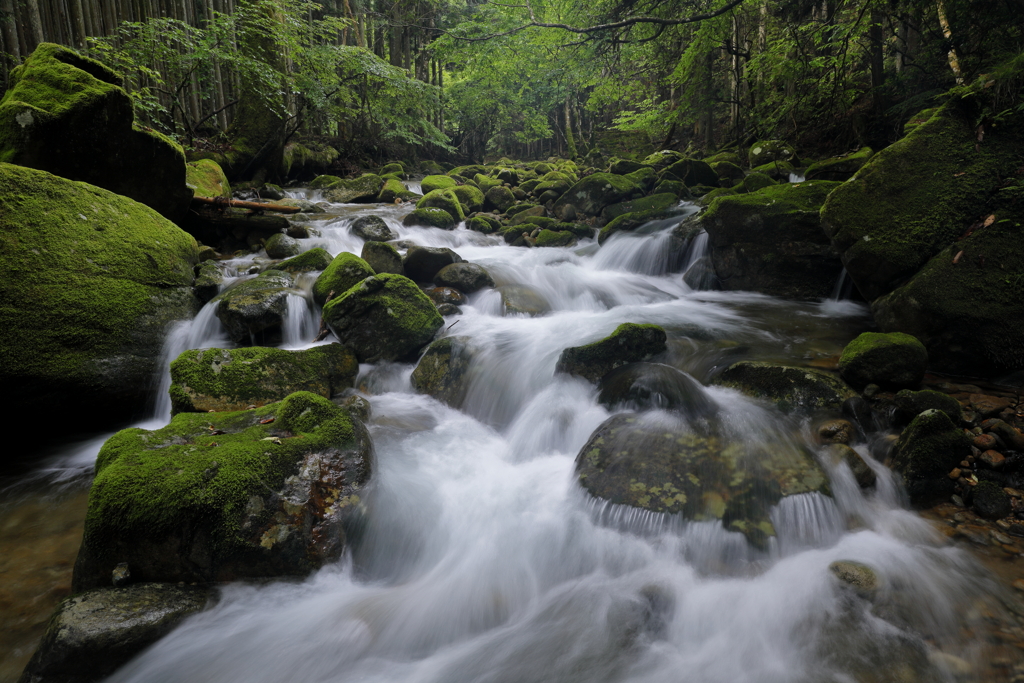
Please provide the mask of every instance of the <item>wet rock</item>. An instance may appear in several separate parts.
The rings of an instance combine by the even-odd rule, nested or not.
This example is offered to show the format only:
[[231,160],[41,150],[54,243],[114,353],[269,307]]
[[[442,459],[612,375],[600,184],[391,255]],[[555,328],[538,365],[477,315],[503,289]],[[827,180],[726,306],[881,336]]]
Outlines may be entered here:
[[874,417],[869,403],[863,397],[857,396],[848,399],[843,403],[842,410],[843,415],[853,420],[859,427],[862,433],[867,433],[876,430]]
[[271,236],[265,243],[265,248],[269,257],[273,259],[286,259],[297,255],[301,252],[302,248],[299,242],[283,233],[278,233]]
[[614,369],[627,364],[645,361],[667,349],[666,342],[667,336],[663,328],[656,325],[647,325],[631,323],[623,323],[617,327],[611,335],[588,345],[566,348],[562,352],[556,366],[556,371],[578,376],[595,383]]
[[418,208],[403,218],[402,225],[408,227],[434,227],[446,230],[452,230],[456,227],[457,221],[453,216],[443,209],[431,207]]
[[365,174],[357,179],[338,179],[332,183],[329,188],[324,194],[325,199],[330,202],[337,203],[367,203],[375,201],[384,184],[383,179],[374,174]]
[[1024,436],[1016,429],[1002,420],[994,419],[985,426],[990,432],[998,437],[1009,449],[1020,451],[1024,451]]
[[822,456],[835,466],[844,461],[850,469],[859,486],[863,488],[874,486],[876,482],[876,475],[858,452],[846,444],[838,443],[833,443],[825,446],[822,450]]
[[1012,508],[1009,495],[997,483],[990,481],[982,481],[972,490],[972,505],[977,514],[987,519],[1000,519],[1010,515]]
[[443,210],[450,215],[455,224],[459,223],[465,219],[464,211],[457,195],[452,190],[447,189],[443,190],[435,190],[424,195],[416,204],[416,209],[435,208]]
[[390,204],[397,203],[401,200],[412,199],[417,199],[421,196],[410,191],[399,179],[392,177],[384,179],[384,183],[376,199],[377,203],[385,203]]
[[342,295],[352,287],[369,277],[375,275],[374,269],[364,260],[349,252],[343,252],[335,257],[317,279],[312,288],[312,295],[315,302],[322,307],[326,303],[329,295],[333,292],[335,297]]
[[591,216],[599,215],[606,206],[619,203],[643,195],[642,189],[626,177],[607,173],[596,173],[582,179],[566,191],[555,203],[554,210],[557,214],[563,205],[572,204],[579,213]]
[[428,247],[412,246],[407,251],[403,261],[403,266],[407,277],[417,282],[431,282],[441,269],[449,265],[463,262],[462,258],[451,249],[443,247]]
[[970,440],[941,410],[931,409],[919,414],[902,433],[894,448],[892,458],[892,469],[902,477],[912,503],[919,506],[924,506],[947,499],[953,492],[953,483],[946,474],[970,454]]
[[287,273],[269,269],[255,278],[241,281],[223,292],[210,302],[216,306],[215,313],[227,330],[232,340],[239,344],[272,343],[280,336],[280,329],[287,310],[287,297],[296,292],[292,278]]
[[453,304],[447,303],[442,303],[437,306],[437,310],[443,317],[447,317],[455,315],[462,315],[463,312],[461,308]]
[[106,441],[98,456],[82,545],[75,568],[73,590],[80,591],[108,584],[113,566],[126,561],[136,581],[207,582],[271,576],[303,575],[338,558],[346,546],[346,527],[359,515],[361,490],[370,476],[372,446],[365,428],[327,398],[300,391],[282,401],[251,410],[221,413],[178,413],[165,428],[153,431],[135,428],[122,430]]
[[212,590],[205,587],[178,586],[160,583],[146,583],[128,587],[98,588],[63,600],[51,618],[39,647],[19,680],[23,683],[89,683],[105,679],[136,655],[171,631],[186,617],[202,610],[212,598]]
[[372,215],[358,217],[352,224],[350,229],[353,234],[362,239],[367,241],[386,242],[397,238],[399,236],[392,231],[381,217]]
[[781,140],[763,140],[754,143],[750,148],[748,154],[748,162],[750,167],[754,168],[770,162],[779,161],[789,162],[794,161],[798,158],[796,154],[795,149],[791,144]]
[[847,560],[840,560],[830,564],[828,568],[834,577],[844,585],[850,588],[862,598],[870,600],[875,596],[880,586],[878,578],[873,569],[867,565],[858,562]]
[[189,350],[182,353],[170,366],[172,384],[170,388],[173,413],[183,412],[236,411],[252,406],[258,407],[280,400],[297,391],[307,391],[328,398],[353,385],[358,369],[358,363],[353,352],[340,344],[330,344],[299,351],[291,351],[265,347]]
[[366,241],[363,246],[360,256],[376,274],[389,273],[403,275],[405,274],[401,256],[393,245],[384,242]]
[[894,400],[897,421],[903,424],[907,423],[925,410],[934,409],[940,410],[946,414],[954,424],[959,425],[962,418],[960,405],[958,401],[950,396],[941,392],[931,390],[913,391],[905,389],[895,395]]
[[466,296],[457,290],[451,287],[437,287],[426,291],[427,294],[434,303],[439,306],[443,304],[465,304],[467,300]]
[[849,444],[853,439],[855,435],[855,430],[853,425],[846,420],[834,419],[826,422],[818,426],[817,433],[819,440],[824,444]]
[[1005,464],[1006,458],[1001,453],[990,449],[983,452],[978,458],[979,461],[988,467],[994,469],[999,469]]
[[753,545],[764,548],[775,531],[768,517],[769,511],[782,497],[815,491],[827,492],[826,477],[816,462],[805,453],[774,444],[757,453],[745,452],[744,446],[711,433],[696,432],[685,420],[670,413],[654,412],[641,414],[619,414],[608,419],[595,431],[577,456],[576,470],[580,483],[591,495],[610,502],[668,514],[679,514],[688,519],[720,519],[726,528],[743,533]]
[[504,315],[526,315],[532,317],[540,316],[550,311],[551,307],[547,300],[534,289],[524,285],[506,285],[496,288],[501,296]]
[[598,402],[612,410],[624,406],[639,411],[652,409],[671,410],[684,415],[692,420],[709,418],[717,413],[717,406],[708,396],[704,388],[693,377],[671,366],[655,363],[636,362],[617,367],[608,373],[600,380]]
[[380,360],[401,360],[414,355],[432,339],[436,330],[442,326],[443,320],[433,303],[410,279],[400,275],[384,274],[368,278],[326,304],[323,311],[324,320],[340,341],[353,349],[360,362],[376,362]]
[[751,396],[772,401],[784,412],[811,411],[825,409],[838,411],[846,399],[856,396],[856,392],[832,374],[816,369],[783,366],[751,361],[742,361],[732,365],[714,379],[712,383],[737,389]]
[[466,294],[470,294],[485,288],[495,287],[495,283],[493,279],[484,267],[474,263],[456,262],[442,267],[433,277],[433,282],[442,287],[452,287]]
[[197,268],[197,273],[194,285],[196,296],[201,302],[206,303],[216,296],[225,279],[221,270],[217,265],[215,261],[208,260],[201,263]]
[[845,347],[839,361],[840,374],[853,388],[862,389],[871,383],[888,388],[911,388],[919,386],[928,364],[928,352],[920,341],[912,336],[900,333],[879,333],[867,332],[859,335]]
[[411,379],[413,386],[418,393],[427,394],[455,408],[461,408],[467,392],[470,378],[469,372],[474,358],[470,337],[446,337],[432,342],[412,373]]
[[274,269],[286,272],[294,275],[301,273],[321,271],[327,269],[332,261],[332,257],[326,250],[316,247],[291,258],[283,261],[274,266]]
[[1011,406],[1011,402],[1008,398],[979,394],[971,394],[969,398],[970,405],[980,419],[996,416]]

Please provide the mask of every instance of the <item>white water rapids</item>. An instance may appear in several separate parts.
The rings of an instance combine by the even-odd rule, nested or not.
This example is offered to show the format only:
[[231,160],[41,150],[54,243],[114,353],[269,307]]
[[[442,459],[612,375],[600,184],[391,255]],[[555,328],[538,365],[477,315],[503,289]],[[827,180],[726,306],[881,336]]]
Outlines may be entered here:
[[[447,334],[469,336],[479,350],[465,407],[457,411],[411,389],[411,365],[363,366],[359,384],[372,391],[370,428],[376,452],[365,530],[345,560],[304,580],[225,586],[217,605],[191,618],[109,680],[168,682],[590,683],[620,681],[750,683],[901,680],[894,643],[912,642],[934,659],[939,650],[970,660],[976,655],[956,639],[970,594],[963,577],[974,568],[958,550],[942,547],[929,525],[900,506],[900,493],[888,471],[877,463],[878,487],[863,493],[844,464],[830,472],[834,501],[814,495],[787,499],[772,515],[780,536],[771,553],[754,552],[740,536],[711,523],[687,523],[594,502],[575,483],[574,458],[595,428],[609,416],[591,385],[553,372],[561,350],[605,337],[622,322],[657,323],[669,332],[671,362],[703,382],[712,369],[742,358],[797,360],[833,353],[865,325],[865,308],[853,303],[799,304],[753,294],[693,291],[670,271],[672,222],[635,234],[617,234],[600,248],[588,239],[576,248],[513,249],[494,236],[400,226],[407,208],[340,206],[309,224],[321,232],[306,244],[359,254],[363,243],[346,230],[353,217],[369,212],[381,215],[401,238],[425,246],[447,246],[489,270],[498,284],[526,284],[547,299],[552,312],[539,317],[503,317],[499,294],[491,289],[472,295],[461,316],[446,318]],[[711,388],[708,395],[721,407],[723,423],[747,440],[809,439],[810,428],[731,390]],[[869,564],[879,577],[882,594],[900,605],[898,620],[852,601],[827,568],[836,559]],[[168,360],[187,348],[229,345],[208,305],[194,321],[176,327],[165,346]],[[303,348],[315,334],[320,313],[298,289],[285,335],[287,348]],[[166,422],[170,407],[163,402],[151,427]],[[228,263],[234,274],[246,272],[249,260]]]

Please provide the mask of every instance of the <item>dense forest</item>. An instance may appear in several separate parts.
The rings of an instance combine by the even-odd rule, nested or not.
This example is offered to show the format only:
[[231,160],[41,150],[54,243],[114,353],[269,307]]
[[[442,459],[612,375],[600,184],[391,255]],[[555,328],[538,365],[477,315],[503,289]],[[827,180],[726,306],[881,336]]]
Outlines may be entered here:
[[[629,156],[664,147],[708,151],[770,138],[786,139],[821,157],[870,145],[876,149],[900,137],[907,119],[953,89],[997,87],[1014,94],[1021,59],[1024,4],[1018,0],[979,3],[966,0],[635,0],[487,2],[472,0],[213,0],[5,0],[0,3],[0,46],[6,74],[44,40],[71,46],[101,60],[123,74],[144,122],[189,147],[218,148],[245,137],[254,125],[270,124],[279,142],[300,140],[337,149],[346,160],[379,163],[389,158],[420,157],[479,162],[486,157],[541,158],[554,154],[580,159],[593,149]],[[995,108],[1021,107],[1020,100],[1007,94]]]

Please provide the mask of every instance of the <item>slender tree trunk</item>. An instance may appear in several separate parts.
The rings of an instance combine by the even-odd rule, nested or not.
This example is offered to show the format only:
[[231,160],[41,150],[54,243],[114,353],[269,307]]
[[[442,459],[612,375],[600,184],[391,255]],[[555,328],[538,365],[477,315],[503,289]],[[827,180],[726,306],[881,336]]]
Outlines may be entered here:
[[[22,54],[20,48],[18,30],[14,13],[14,0],[0,0],[0,31],[2,35],[4,46],[4,51],[11,55],[15,63],[20,62]],[[8,69],[8,65],[4,63],[3,67],[5,74]]]
[[28,13],[28,17],[31,41],[29,52],[44,41],[42,22],[38,0],[27,0],[26,5]]
[[963,78],[960,66],[958,53],[952,45],[953,36],[951,28],[947,18],[944,0],[937,0],[937,11],[940,25],[944,36],[950,43],[950,48],[947,55],[949,65],[954,74],[957,84],[963,84]]

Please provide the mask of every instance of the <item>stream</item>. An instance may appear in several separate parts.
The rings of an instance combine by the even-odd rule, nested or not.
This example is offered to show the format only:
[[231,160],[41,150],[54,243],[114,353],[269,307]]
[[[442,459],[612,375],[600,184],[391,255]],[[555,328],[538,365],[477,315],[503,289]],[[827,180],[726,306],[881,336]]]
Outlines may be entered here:
[[[871,324],[867,306],[849,301],[791,302],[757,294],[691,290],[679,272],[699,260],[707,240],[695,239],[686,254],[673,254],[670,233],[679,218],[613,236],[601,247],[589,239],[572,248],[512,248],[493,235],[401,226],[407,206],[332,205],[326,214],[309,214],[308,225],[319,233],[304,245],[360,254],[363,241],[347,232],[352,219],[368,213],[380,215],[403,242],[452,248],[464,259],[485,266],[498,285],[523,284],[543,296],[551,311],[538,317],[504,316],[500,293],[489,289],[470,296],[460,315],[446,318],[444,334],[468,336],[479,349],[462,411],[412,391],[409,364],[362,365],[356,385],[372,403],[370,429],[376,452],[365,534],[344,560],[302,581],[224,585],[217,605],[193,617],[115,675],[110,681],[322,682],[483,683],[679,681],[706,683],[800,683],[909,680],[906,669],[931,671],[931,680],[961,680],[950,662],[976,663],[985,656],[981,639],[965,640],[962,630],[978,619],[977,604],[997,589],[980,579],[978,565],[905,506],[899,486],[887,468],[868,457],[878,478],[874,489],[861,489],[844,463],[829,469],[833,499],[812,493],[783,500],[771,515],[779,537],[762,552],[716,522],[691,522],[598,503],[575,482],[574,459],[590,435],[611,413],[598,402],[595,386],[553,371],[562,349],[601,340],[623,322],[660,324],[670,336],[667,362],[706,383],[716,370],[742,359],[832,368],[843,345]],[[811,420],[791,417],[730,389],[706,387],[725,429],[747,443],[813,442]],[[66,487],[80,498],[103,434],[47,459],[17,484],[50,494]],[[170,329],[164,350],[167,363],[185,349],[231,345],[208,304],[195,319]],[[283,348],[307,348],[319,325],[319,311],[309,296],[310,277],[292,297]],[[881,607],[853,600],[828,569],[835,560],[868,564],[880,579]],[[155,386],[152,418],[138,426],[156,428],[169,420],[168,376]],[[230,282],[260,268],[260,256],[221,262]],[[67,514],[84,515],[80,501]]]

